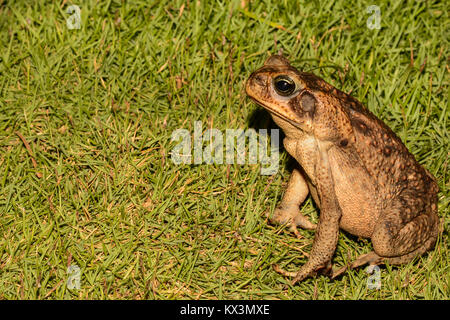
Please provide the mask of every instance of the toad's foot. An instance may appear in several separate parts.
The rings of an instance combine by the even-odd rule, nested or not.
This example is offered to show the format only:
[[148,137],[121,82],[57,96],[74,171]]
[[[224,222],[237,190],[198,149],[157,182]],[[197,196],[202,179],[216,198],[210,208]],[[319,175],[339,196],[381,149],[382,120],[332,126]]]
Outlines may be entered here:
[[353,269],[361,266],[366,264],[373,265],[378,265],[383,263],[383,258],[378,255],[373,251],[366,254],[364,254],[360,256],[354,261],[351,264],[344,266],[337,270],[333,270],[331,276],[332,280],[339,276],[343,274],[347,269]]
[[313,223],[306,217],[301,213],[297,205],[293,204],[294,205],[283,205],[276,208],[272,216],[268,213],[267,214],[271,223],[285,224],[289,225],[290,229],[298,238],[302,236],[297,229],[297,225],[304,229],[311,230],[316,229],[317,225]]
[[318,273],[329,276],[331,276],[332,269],[331,266],[331,262],[329,262],[325,267],[309,272],[305,273],[303,270],[293,272],[284,270],[276,264],[272,265],[272,268],[278,273],[286,277],[294,278],[292,282],[292,286],[293,285],[297,282],[302,280],[307,277]]
[[295,168],[290,177],[287,188],[279,205],[275,210],[272,216],[268,214],[267,215],[272,223],[286,224],[290,225],[290,229],[297,237],[301,237],[297,229],[297,225],[305,229],[316,229],[316,225],[311,222],[300,212],[299,207],[305,200],[309,192],[308,186],[302,174],[297,167]]

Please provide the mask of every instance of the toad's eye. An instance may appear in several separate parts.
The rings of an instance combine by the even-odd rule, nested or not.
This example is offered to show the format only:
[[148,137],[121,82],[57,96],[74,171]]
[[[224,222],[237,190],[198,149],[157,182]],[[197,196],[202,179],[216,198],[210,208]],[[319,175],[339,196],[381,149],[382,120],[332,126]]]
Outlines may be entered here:
[[274,87],[277,93],[282,96],[287,96],[291,95],[294,91],[296,87],[295,83],[290,77],[283,75],[278,75],[280,76],[275,77],[273,81]]

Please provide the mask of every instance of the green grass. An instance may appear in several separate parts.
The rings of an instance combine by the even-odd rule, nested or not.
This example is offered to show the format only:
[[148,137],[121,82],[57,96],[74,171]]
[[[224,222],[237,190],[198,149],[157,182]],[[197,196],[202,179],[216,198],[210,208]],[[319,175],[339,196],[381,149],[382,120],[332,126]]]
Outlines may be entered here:
[[[241,1],[96,1],[73,1],[81,7],[81,29],[69,30],[66,25],[68,3],[48,1],[0,1],[0,255],[0,299],[440,299],[449,299],[449,183],[448,42],[449,19],[445,1],[406,1],[381,4],[381,30],[368,30],[366,9],[372,2],[323,1],[320,5],[310,1],[252,1],[242,10]],[[315,233],[300,230],[304,238],[298,240],[285,227],[268,225],[263,212],[273,209],[281,197],[289,175],[291,158],[283,151],[276,176],[260,176],[260,165],[175,165],[170,158],[172,132],[183,127],[193,133],[194,121],[202,121],[204,130],[211,127],[219,129],[276,128],[266,113],[247,99],[243,90],[243,82],[268,56],[281,50],[298,68],[313,72],[359,99],[398,134],[418,160],[436,176],[440,185],[439,212],[444,227],[434,251],[402,267],[381,267],[381,290],[368,290],[365,268],[352,270],[336,281],[320,275],[293,286],[270,267],[275,263],[294,271],[305,263]],[[371,250],[371,242],[341,233],[333,262],[340,266]],[[67,288],[67,266],[76,264],[81,268],[81,289]],[[317,221],[317,212],[309,198],[302,211]],[[20,136],[30,145],[27,149]]]

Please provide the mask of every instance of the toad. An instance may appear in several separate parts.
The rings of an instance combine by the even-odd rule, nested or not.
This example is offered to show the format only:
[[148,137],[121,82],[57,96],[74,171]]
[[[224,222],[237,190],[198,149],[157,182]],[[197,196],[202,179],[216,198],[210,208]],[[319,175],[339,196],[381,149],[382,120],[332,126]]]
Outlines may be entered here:
[[[273,55],[265,63],[263,67],[252,73],[246,83],[246,94],[258,104],[268,110],[274,121],[286,133],[283,142],[286,151],[297,161],[299,166],[293,170],[281,202],[270,218],[272,222],[290,224],[295,232],[298,226],[307,229],[315,229],[315,235],[308,261],[296,272],[287,272],[274,265],[276,271],[293,278],[293,284],[321,272],[335,277],[343,273],[347,267],[354,268],[368,263],[374,265],[386,263],[393,265],[403,264],[433,248],[438,235],[437,194],[439,190],[435,179],[425,168],[420,165],[393,131],[353,97],[339,90],[313,74],[302,72],[291,66],[287,59],[279,55]],[[371,239],[374,250],[359,257],[352,263],[335,272],[331,266],[331,260],[336,249],[340,229],[358,237]],[[310,193],[320,212],[318,224],[314,224],[300,212],[299,207]]]

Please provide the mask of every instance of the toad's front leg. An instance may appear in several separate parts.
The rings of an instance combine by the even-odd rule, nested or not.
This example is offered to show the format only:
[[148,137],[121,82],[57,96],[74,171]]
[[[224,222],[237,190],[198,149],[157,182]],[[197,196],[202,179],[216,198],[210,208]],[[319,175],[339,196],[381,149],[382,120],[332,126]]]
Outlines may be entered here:
[[298,238],[300,235],[296,227],[299,226],[305,229],[315,229],[317,226],[301,213],[299,207],[303,202],[309,193],[308,186],[302,174],[296,167],[291,175],[284,195],[279,205],[275,210],[273,216],[269,218],[272,223],[289,224],[291,230],[295,233]]
[[286,273],[279,268],[275,269],[284,275],[294,275],[293,284],[306,278],[306,277],[315,275],[318,271],[324,268],[329,272],[331,268],[331,260],[337,246],[339,231],[339,223],[342,213],[334,189],[334,184],[332,175],[326,159],[322,160],[316,170],[317,189],[321,206],[319,222],[317,227],[312,249],[309,255],[309,259],[295,275],[291,273]]

